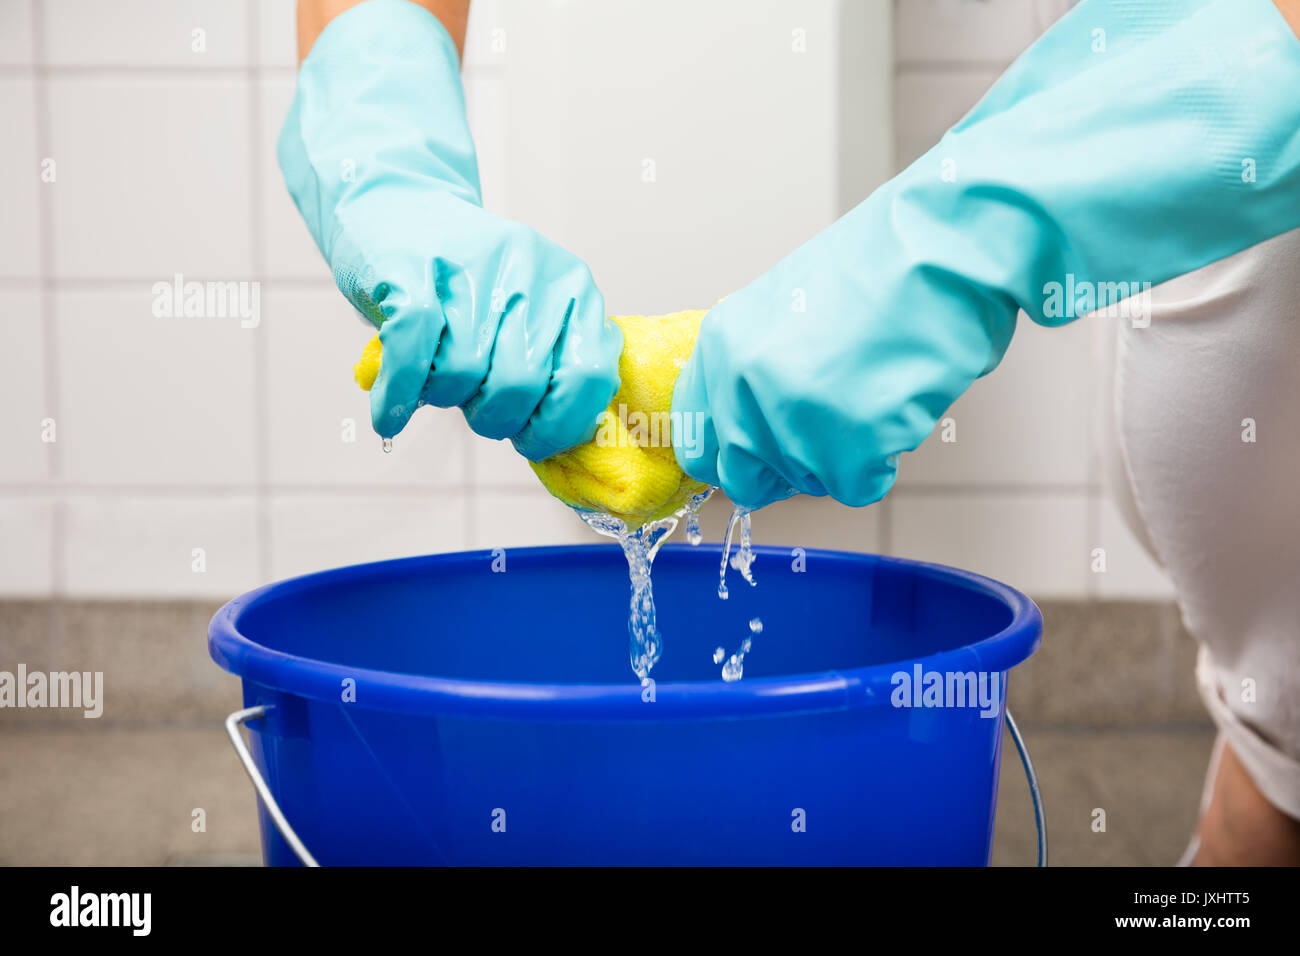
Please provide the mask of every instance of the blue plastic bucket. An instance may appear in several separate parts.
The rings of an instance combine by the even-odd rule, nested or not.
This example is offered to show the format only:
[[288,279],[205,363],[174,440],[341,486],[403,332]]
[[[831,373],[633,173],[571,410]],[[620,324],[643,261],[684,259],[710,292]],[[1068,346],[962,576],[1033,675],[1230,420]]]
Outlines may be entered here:
[[[628,567],[617,546],[596,545],[509,550],[459,553],[382,562],[313,574],[258,589],[223,606],[210,623],[209,650],[217,664],[242,678],[245,704],[270,708],[249,726],[253,760],[297,836],[321,864],[987,864],[996,802],[1007,671],[1036,650],[1043,626],[1037,606],[1020,592],[984,577],[936,565],[843,552],[757,548],[755,589],[731,576],[730,601],[717,599],[719,548],[667,546],[655,561],[654,588],[665,648],[651,693],[632,675],[627,658]],[[991,707],[947,696],[937,706],[898,675],[957,689],[966,674],[985,675]],[[723,683],[713,650],[735,651],[756,615],[764,621],[737,683]],[[259,805],[265,862],[294,865],[295,855]]]

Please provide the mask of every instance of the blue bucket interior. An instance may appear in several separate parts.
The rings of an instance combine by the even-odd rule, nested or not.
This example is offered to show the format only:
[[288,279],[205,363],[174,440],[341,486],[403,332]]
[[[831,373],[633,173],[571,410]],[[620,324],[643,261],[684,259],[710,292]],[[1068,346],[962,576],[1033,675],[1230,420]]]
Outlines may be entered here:
[[[323,863],[985,863],[990,849],[1002,722],[968,708],[912,709],[891,705],[894,675],[918,665],[928,671],[979,671],[1002,676],[1037,648],[1042,620],[1032,602],[1012,588],[964,571],[891,558],[829,551],[758,548],[753,589],[729,569],[730,600],[718,599],[718,546],[668,546],[655,560],[654,589],[664,648],[649,700],[627,662],[628,573],[617,546],[594,545],[437,555],[339,569],[274,584],[234,600],[213,618],[208,645],[216,662],[244,678],[245,702],[271,706],[272,715],[249,726],[255,757],[298,833]],[[763,620],[738,682],[723,683],[714,650],[735,651],[755,616]],[[292,863],[287,847],[262,815],[267,862]],[[508,840],[487,825],[498,808],[513,814]],[[794,813],[807,813],[818,825],[792,830]]]
[[[306,659],[408,675],[433,675],[451,679],[529,683],[635,684],[627,643],[629,587],[627,566],[617,546],[595,546],[507,551],[503,561],[489,552],[454,556],[456,561],[419,560],[365,574],[366,566],[310,577],[264,593],[240,614],[239,630],[264,646]],[[745,663],[745,679],[849,670],[930,656],[997,635],[1010,625],[1017,609],[976,576],[955,576],[947,569],[924,573],[930,566],[826,552],[801,553],[759,547],[754,588],[729,569],[729,600],[718,598],[719,550],[669,546],[657,557],[653,577],[658,624],[666,649],[651,675],[659,682],[719,680],[720,667],[711,660],[718,645],[732,653],[749,633],[749,620],[760,617],[764,627]]]

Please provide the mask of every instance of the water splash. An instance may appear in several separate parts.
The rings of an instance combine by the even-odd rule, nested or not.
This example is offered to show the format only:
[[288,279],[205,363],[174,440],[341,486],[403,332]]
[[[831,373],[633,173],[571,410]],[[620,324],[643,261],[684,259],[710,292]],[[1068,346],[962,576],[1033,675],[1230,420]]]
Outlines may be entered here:
[[[740,680],[743,676],[743,664],[745,656],[752,648],[753,637],[762,633],[763,625],[760,618],[754,616],[749,623],[751,637],[745,639],[741,644],[737,652],[728,658],[722,669],[721,675],[723,680],[727,682],[734,682]],[[719,647],[714,651],[713,660],[715,664],[722,663],[726,656],[724,648]]]
[[744,579],[751,587],[756,585],[752,572],[752,566],[756,559],[752,547],[751,513],[747,509],[742,511],[740,516],[741,534],[740,544],[737,553],[731,560],[731,567],[739,571]]
[[[753,587],[756,583],[752,575],[752,566],[755,560],[752,544],[751,513],[749,509],[736,506],[729,521],[722,548],[722,555],[719,574],[718,597],[722,600],[730,599],[726,581],[726,574],[728,563],[741,573],[742,577]],[[740,538],[738,552],[732,557],[731,552],[735,529],[739,524],[740,530]]]
[[721,674],[722,678],[725,682],[735,682],[743,678],[743,663],[745,655],[752,647],[752,639],[746,638],[742,643],[737,653],[732,655],[723,666]]
[[[702,542],[698,513],[715,489],[711,488],[691,498],[672,516],[645,524],[631,532],[623,520],[608,514],[580,509],[574,509],[594,532],[618,541],[628,562],[631,597],[628,623],[630,663],[635,674],[644,684],[651,670],[662,656],[664,643],[657,626],[652,584],[653,561],[660,547],[684,518],[687,541],[694,546]],[[726,572],[729,564],[752,586],[756,585],[752,570],[755,558],[752,546],[751,512],[738,506],[730,517],[722,549],[718,593],[720,599],[727,600]],[[722,664],[722,680],[732,682],[742,679],[744,656],[752,649],[752,638],[763,632],[762,620],[756,617],[749,621],[751,636],[744,640],[737,651],[728,658],[724,647],[718,646],[713,654],[714,664]],[[736,554],[731,553],[738,526],[740,530]]]
[[597,533],[618,540],[628,562],[631,593],[628,625],[629,635],[629,659],[634,672],[643,682],[662,655],[663,641],[657,629],[651,574],[654,559],[660,547],[676,528],[680,518],[676,515],[643,525],[630,533],[624,521],[608,514],[579,510],[579,515]]
[[699,512],[701,508],[711,495],[713,488],[689,498],[685,515],[685,536],[688,543],[692,546],[697,546],[704,540],[700,525]]

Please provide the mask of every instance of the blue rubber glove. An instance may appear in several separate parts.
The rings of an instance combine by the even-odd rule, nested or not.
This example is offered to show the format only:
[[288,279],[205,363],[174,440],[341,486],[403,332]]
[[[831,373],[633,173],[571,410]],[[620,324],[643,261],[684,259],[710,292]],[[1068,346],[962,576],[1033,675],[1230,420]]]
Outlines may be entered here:
[[510,438],[523,455],[537,461],[592,438],[599,416],[617,390],[621,332],[607,317],[602,297],[585,263],[526,227],[483,211],[474,148],[467,123],[457,53],[449,35],[433,15],[406,0],[368,0],[329,22],[300,68],[295,98],[280,135],[277,155],[290,191],[345,297],[378,328],[383,348],[382,367],[370,393],[373,428],[389,438],[403,429],[417,405],[461,406],[472,430],[491,438]]
[[1270,0],[1085,0],[1026,52],[973,110],[927,154],[757,281],[723,300],[703,321],[696,346],[674,389],[673,415],[700,415],[703,442],[676,445],[678,461],[692,478],[721,486],[736,503],[755,508],[801,491],[860,506],[883,498],[895,479],[899,453],[917,448],[957,396],[1000,361],[1013,335],[1018,309],[1040,324],[1057,325],[1119,301],[1118,313],[1141,305],[1126,296],[1206,265],[1300,224],[1300,44]]

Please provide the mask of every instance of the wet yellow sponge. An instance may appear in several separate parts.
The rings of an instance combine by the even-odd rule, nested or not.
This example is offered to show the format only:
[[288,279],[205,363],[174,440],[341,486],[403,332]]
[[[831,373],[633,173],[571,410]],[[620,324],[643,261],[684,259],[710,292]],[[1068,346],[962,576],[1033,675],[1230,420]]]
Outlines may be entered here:
[[[690,498],[706,490],[707,486],[686,476],[678,466],[671,442],[672,420],[670,415],[673,388],[681,368],[691,354],[705,310],[691,310],[659,316],[610,316],[623,332],[624,346],[619,362],[620,388],[604,413],[593,440],[530,465],[549,492],[570,506],[611,514],[624,520],[631,531],[648,521],[666,517],[685,507]],[[368,344],[353,372],[360,387],[369,390],[378,374],[382,353],[377,335]]]
[[379,336],[375,335],[365,346],[360,360],[354,367],[354,378],[362,389],[368,391],[372,388],[380,370],[382,355],[382,345]]

